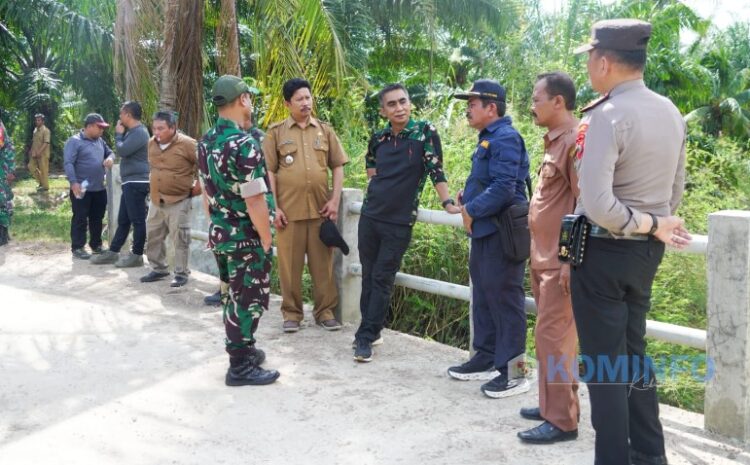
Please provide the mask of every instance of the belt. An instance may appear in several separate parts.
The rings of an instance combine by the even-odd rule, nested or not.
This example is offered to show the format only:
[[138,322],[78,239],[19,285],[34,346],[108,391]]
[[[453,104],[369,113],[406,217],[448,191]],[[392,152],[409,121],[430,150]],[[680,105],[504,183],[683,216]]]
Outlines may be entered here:
[[600,226],[593,223],[589,222],[589,236],[591,237],[611,239],[623,240],[644,241],[648,241],[650,236],[646,234],[634,234],[629,236],[619,235],[615,235],[608,230]]

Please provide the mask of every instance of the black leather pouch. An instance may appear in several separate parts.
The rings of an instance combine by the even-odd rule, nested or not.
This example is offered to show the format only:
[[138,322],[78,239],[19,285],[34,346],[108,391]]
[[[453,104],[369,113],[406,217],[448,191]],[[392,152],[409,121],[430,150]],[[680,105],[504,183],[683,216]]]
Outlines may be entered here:
[[562,220],[559,242],[558,259],[563,263],[568,263],[572,266],[578,266],[583,263],[586,245],[589,233],[590,225],[587,219],[584,215],[574,215],[565,215]]

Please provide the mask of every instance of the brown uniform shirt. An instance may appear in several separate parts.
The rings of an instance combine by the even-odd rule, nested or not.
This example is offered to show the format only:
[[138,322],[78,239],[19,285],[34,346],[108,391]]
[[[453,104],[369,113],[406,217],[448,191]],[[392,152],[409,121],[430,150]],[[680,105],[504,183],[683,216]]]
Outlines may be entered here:
[[196,141],[190,137],[178,132],[167,147],[163,150],[153,136],[149,141],[148,148],[148,159],[151,167],[150,176],[150,191],[151,201],[157,205],[161,203],[172,204],[189,197],[197,172]]
[[630,235],[639,228],[645,213],[666,216],[675,213],[684,191],[686,129],[684,121],[678,110],[670,100],[648,89],[643,80],[637,79],[621,83],[606,96],[588,107],[579,127],[577,155],[580,195],[575,213],[584,214],[593,222],[615,234]]
[[573,213],[578,195],[578,179],[575,169],[575,149],[578,123],[577,119],[570,124],[550,131],[544,136],[545,152],[537,186],[529,207],[529,226],[531,234],[531,269],[558,269],[561,265],[558,259],[558,246],[561,221],[564,215]]
[[335,133],[329,125],[311,117],[308,125],[303,129],[290,117],[285,120],[269,127],[262,144],[268,170],[275,174],[278,205],[290,221],[313,219],[320,217],[319,211],[329,199],[329,170],[346,164],[348,159]]
[[50,132],[48,128],[44,125],[34,129],[33,133],[31,151],[32,154],[35,154],[41,150],[41,158],[49,158],[50,154]]

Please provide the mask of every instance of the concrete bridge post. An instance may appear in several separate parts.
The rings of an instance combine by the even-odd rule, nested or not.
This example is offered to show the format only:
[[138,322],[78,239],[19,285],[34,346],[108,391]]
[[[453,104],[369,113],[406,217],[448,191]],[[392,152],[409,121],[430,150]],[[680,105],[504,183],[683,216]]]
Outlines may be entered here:
[[343,323],[357,323],[360,318],[359,304],[361,292],[361,277],[349,273],[350,265],[359,263],[358,242],[358,230],[359,214],[351,213],[350,209],[351,203],[363,201],[363,193],[360,189],[345,188],[343,190],[339,210],[337,225],[342,236],[348,245],[350,250],[348,255],[343,255],[339,249],[335,249],[334,262],[334,271],[339,297],[339,303],[335,316]]
[[707,255],[708,291],[707,313],[708,317],[707,340],[707,359],[714,367],[706,385],[704,415],[705,428],[714,432],[739,439],[746,442],[750,441],[750,211],[719,211],[708,216],[709,236]]

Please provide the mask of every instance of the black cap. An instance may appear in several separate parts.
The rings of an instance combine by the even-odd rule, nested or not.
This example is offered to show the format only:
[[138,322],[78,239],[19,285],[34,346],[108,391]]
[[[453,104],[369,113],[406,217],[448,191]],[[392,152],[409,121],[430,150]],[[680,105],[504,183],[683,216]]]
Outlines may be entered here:
[[459,92],[454,94],[453,97],[459,99],[467,100],[473,97],[477,97],[481,99],[487,99],[505,102],[506,92],[503,86],[499,82],[488,79],[479,79],[474,82],[471,88],[468,92]]
[[336,226],[330,219],[326,219],[321,225],[319,236],[320,240],[328,247],[339,247],[344,255],[348,255],[349,251],[349,247],[344,240]]
[[100,127],[105,128],[109,127],[109,125],[100,114],[96,113],[91,113],[86,116],[84,121],[84,125],[87,126],[91,124],[95,124]]
[[593,49],[604,49],[622,51],[627,51],[646,50],[651,34],[652,27],[650,23],[635,19],[610,19],[596,22],[592,27],[591,34],[591,41],[575,49],[574,54],[578,54],[587,52]]

